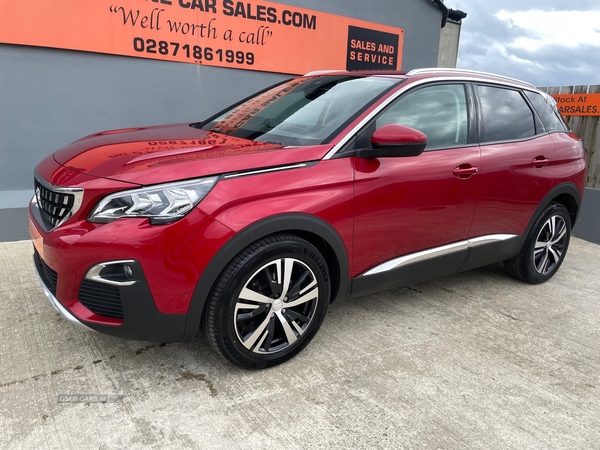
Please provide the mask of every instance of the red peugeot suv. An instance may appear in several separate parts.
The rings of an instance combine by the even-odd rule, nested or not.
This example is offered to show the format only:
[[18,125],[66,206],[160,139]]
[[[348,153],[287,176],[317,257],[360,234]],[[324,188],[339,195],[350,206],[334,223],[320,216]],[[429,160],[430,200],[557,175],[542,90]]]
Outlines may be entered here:
[[421,69],[407,73],[365,72],[321,72],[285,81],[238,103],[203,122],[108,131],[88,136],[63,148],[41,162],[35,170],[35,195],[29,207],[29,226],[35,249],[34,260],[43,290],[54,307],[71,322],[93,330],[126,338],[167,342],[190,340],[203,328],[212,347],[234,364],[249,368],[263,368],[284,362],[302,350],[317,333],[330,303],[503,261],[510,275],[531,284],[550,280],[563,262],[582,197],[585,175],[584,153],[580,140],[567,129],[552,99],[529,84],[505,77],[463,70]]

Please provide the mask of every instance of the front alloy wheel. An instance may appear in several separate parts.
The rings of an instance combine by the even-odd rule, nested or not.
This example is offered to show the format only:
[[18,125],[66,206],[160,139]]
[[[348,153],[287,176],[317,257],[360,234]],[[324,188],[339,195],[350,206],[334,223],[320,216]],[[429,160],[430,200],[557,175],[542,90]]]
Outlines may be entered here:
[[300,260],[293,258],[281,258],[266,264],[253,274],[240,293],[235,308],[235,328],[237,336],[247,350],[260,354],[266,354],[278,352],[297,342],[310,325],[317,309],[319,298],[317,278],[311,268]]
[[204,331],[213,348],[234,364],[251,369],[271,367],[292,358],[306,346],[317,332],[325,316],[330,299],[330,281],[328,268],[319,250],[306,240],[293,235],[274,235],[257,241],[238,254],[225,269],[215,284],[204,315]]

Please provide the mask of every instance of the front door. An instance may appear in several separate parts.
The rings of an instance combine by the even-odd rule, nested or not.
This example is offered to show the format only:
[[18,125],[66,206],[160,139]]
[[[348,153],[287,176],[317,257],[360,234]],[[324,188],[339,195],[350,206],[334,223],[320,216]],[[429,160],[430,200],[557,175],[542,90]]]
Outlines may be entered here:
[[[354,242],[352,276],[357,277],[389,260],[433,249],[418,256],[418,260],[435,259],[440,253],[435,251],[443,246],[466,240],[475,210],[480,160],[479,146],[469,138],[469,111],[465,86],[461,84],[435,84],[409,91],[389,106],[357,139],[357,145],[368,145],[372,133],[381,126],[392,123],[405,125],[418,129],[428,136],[428,144],[424,153],[416,157],[378,158],[355,158],[355,203]],[[455,258],[443,268],[442,274],[456,272],[467,254],[465,249],[462,258]]]

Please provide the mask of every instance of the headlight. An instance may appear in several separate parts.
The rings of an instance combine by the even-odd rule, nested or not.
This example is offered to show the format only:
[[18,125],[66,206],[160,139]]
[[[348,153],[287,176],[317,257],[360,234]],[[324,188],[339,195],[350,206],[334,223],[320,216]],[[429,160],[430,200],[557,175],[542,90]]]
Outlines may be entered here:
[[189,181],[158,185],[127,191],[123,191],[107,196],[97,205],[87,219],[92,222],[107,223],[122,218],[150,218],[151,224],[165,224],[179,220],[192,210],[208,193],[216,183],[219,177],[215,176]]

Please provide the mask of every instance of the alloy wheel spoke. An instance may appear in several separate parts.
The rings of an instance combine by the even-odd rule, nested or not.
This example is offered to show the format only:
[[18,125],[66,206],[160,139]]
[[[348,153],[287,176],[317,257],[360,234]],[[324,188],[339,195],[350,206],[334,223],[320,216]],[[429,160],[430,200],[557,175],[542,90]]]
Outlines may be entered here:
[[311,274],[307,271],[301,275],[301,276],[288,291],[287,296],[290,297],[290,298],[300,294],[300,291],[302,286]]
[[284,303],[285,307],[287,308],[291,308],[305,303],[312,300],[316,299],[318,296],[318,287],[315,282],[315,285],[313,289],[306,294],[293,301]]
[[284,316],[280,313],[278,313],[277,316],[283,328],[288,344],[289,345],[293,344],[297,339],[297,338],[290,324]]
[[[235,311],[237,321],[240,322],[251,320],[256,317],[263,313],[267,310],[267,305],[252,305],[237,303]],[[248,309],[252,309],[252,312],[243,313],[239,313],[240,308],[243,310]]]
[[270,304],[274,301],[270,298],[262,294],[252,290],[246,287],[243,288],[239,296],[240,299],[257,302],[257,303]]
[[254,353],[260,353],[261,346],[262,348],[263,346],[265,341],[269,335],[269,334],[268,330],[265,330],[261,337],[259,341],[256,345],[253,350]]
[[272,318],[268,315],[263,321],[250,335],[246,340],[242,342],[247,349],[252,350],[256,342],[262,337],[263,342],[265,338],[263,335],[271,319]]
[[550,246],[549,251],[553,258],[555,264],[559,262],[561,258],[562,252],[561,254],[560,250],[551,247]]
[[266,275],[267,279],[268,279],[272,297],[275,298],[279,297],[281,289],[281,286],[277,278],[277,274],[273,272],[270,266],[266,266],[263,270]]
[[300,336],[301,335],[302,335],[304,331],[295,321],[293,321],[291,322],[294,327]]
[[317,281],[313,279],[313,281],[308,285],[300,291],[299,295],[302,295],[309,291],[314,287],[317,286]]
[[296,320],[298,320],[304,323],[308,323],[309,319],[308,317],[290,309],[288,309],[285,314],[295,321]]
[[269,351],[274,336],[275,322],[275,317],[271,317],[266,331],[267,335],[266,338],[261,346],[257,346],[257,350],[261,347],[267,352]]
[[548,272],[549,268],[551,263],[550,252],[548,251],[545,256],[545,263],[542,268],[542,273],[544,274]]
[[539,264],[536,266],[539,273],[544,273],[546,264],[548,260],[548,253],[547,249],[544,253],[543,257]]
[[284,261],[283,274],[282,273],[283,279],[283,286],[281,294],[281,297],[287,296],[289,288],[291,281],[292,274],[294,262],[294,260],[290,258],[286,258],[282,261]]
[[566,234],[566,225],[563,224],[559,233],[557,234],[559,235],[551,240],[552,244],[554,244],[560,241]]

